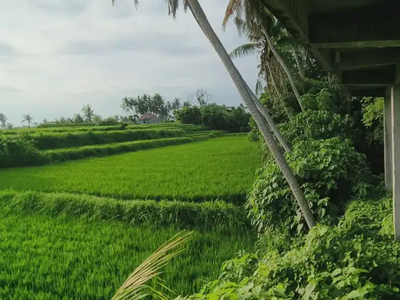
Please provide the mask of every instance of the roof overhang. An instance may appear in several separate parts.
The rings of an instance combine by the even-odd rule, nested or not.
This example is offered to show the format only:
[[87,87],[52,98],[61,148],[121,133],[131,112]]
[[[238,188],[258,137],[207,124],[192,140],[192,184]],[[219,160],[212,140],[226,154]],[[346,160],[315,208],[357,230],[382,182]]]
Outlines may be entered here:
[[325,70],[337,76],[340,80],[354,96],[384,96],[386,87],[392,85],[400,83],[400,1],[394,0],[298,0],[261,0],[265,5],[283,24],[294,37],[299,42],[308,48],[315,59]]

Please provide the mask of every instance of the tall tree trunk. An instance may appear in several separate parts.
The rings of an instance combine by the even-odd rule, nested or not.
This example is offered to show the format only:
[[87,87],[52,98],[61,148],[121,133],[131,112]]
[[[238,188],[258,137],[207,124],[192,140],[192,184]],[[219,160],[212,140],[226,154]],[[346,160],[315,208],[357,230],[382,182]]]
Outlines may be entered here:
[[277,138],[280,143],[286,152],[291,152],[291,148],[290,147],[277,128],[275,123],[272,118],[256,96],[251,90],[245,81],[243,80],[247,88],[247,90],[250,95],[252,100],[256,105],[257,109],[259,110],[266,120]]
[[298,53],[296,48],[292,45],[292,47],[291,45],[293,53],[296,63],[296,64],[298,68],[299,74],[302,80],[303,79],[304,81],[305,77],[305,74],[304,69],[300,61]]
[[283,59],[280,55],[276,49],[270,36],[268,32],[268,28],[264,25],[264,30],[265,36],[272,52],[284,70],[288,78],[292,88],[300,107],[302,111],[304,111],[304,107],[302,105],[300,95],[296,86],[292,75],[289,69]]
[[301,209],[308,226],[310,229],[316,225],[316,223],[310,208],[298,183],[293,173],[285,159],[267,125],[248,92],[246,85],[237,69],[217,36],[208,21],[206,16],[199,3],[198,0],[187,0],[188,5],[193,15],[206,37],[207,37],[217,53],[231,77],[239,92],[244,102],[247,106],[263,136],[275,160],[287,181]]
[[266,62],[267,68],[268,69],[271,79],[272,83],[277,93],[278,97],[282,103],[282,104],[287,115],[289,119],[292,119],[292,116],[290,112],[289,113],[289,108],[288,108],[286,103],[281,94],[276,84],[274,76],[270,65],[268,61]]

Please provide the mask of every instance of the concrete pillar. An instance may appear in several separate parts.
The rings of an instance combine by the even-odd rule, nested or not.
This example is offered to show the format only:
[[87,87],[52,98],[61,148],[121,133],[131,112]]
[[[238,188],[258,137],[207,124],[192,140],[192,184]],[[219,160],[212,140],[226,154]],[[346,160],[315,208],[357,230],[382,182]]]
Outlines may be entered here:
[[395,240],[400,241],[400,85],[395,85],[390,88],[391,105],[392,125],[392,165],[393,175],[392,179],[393,199],[393,216],[394,220]]
[[391,103],[391,95],[392,89],[390,86],[387,90],[386,95],[384,99],[384,156],[385,178],[385,185],[388,190],[392,190],[392,178],[393,174],[392,165],[392,126]]

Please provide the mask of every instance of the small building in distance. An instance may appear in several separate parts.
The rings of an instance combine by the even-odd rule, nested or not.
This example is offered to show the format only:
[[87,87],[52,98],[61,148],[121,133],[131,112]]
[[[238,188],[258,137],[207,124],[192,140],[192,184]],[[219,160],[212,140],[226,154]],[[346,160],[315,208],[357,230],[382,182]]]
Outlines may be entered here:
[[149,113],[145,113],[147,114],[143,114],[140,118],[140,123],[147,124],[151,124],[160,123],[160,118],[156,115]]

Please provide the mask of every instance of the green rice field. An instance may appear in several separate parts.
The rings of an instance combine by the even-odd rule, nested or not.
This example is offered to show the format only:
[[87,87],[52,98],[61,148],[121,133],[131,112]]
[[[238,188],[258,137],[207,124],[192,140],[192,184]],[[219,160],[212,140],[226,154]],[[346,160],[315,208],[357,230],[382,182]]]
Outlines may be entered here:
[[[70,299],[110,299],[118,288],[135,268],[165,241],[175,235],[178,231],[172,228],[154,230],[144,227],[135,227],[114,221],[91,221],[66,217],[53,217],[41,215],[6,212],[0,208],[0,299],[39,299],[43,300]],[[218,275],[221,263],[233,256],[234,252],[243,249],[251,250],[253,240],[249,235],[230,235],[214,232],[195,232],[184,253],[169,263],[161,277],[176,293],[184,295],[192,293],[199,289],[205,279],[214,278]]]
[[[166,286],[176,293],[170,296],[193,294],[200,290],[207,280],[216,280],[223,262],[233,257],[234,253],[241,250],[251,251],[255,239],[244,208],[246,194],[250,191],[261,161],[258,144],[249,142],[245,134],[229,135],[220,131],[210,131],[202,126],[172,123],[152,125],[71,126],[0,131],[14,149],[30,149],[29,155],[17,156],[23,152],[5,150],[0,158],[0,299],[110,299],[133,270],[162,244],[184,228],[194,232],[186,251],[168,263],[161,276]],[[21,136],[31,138],[28,142],[21,140]]]
[[250,189],[255,176],[255,172],[261,165],[261,161],[256,144],[249,141],[243,136],[228,136],[195,143],[111,156],[102,158],[95,158],[37,167],[4,169],[0,173],[0,189],[28,190],[52,192],[68,192],[106,196],[128,199],[175,199],[187,201],[201,201],[213,199],[221,199],[231,202],[243,202],[246,194]]

